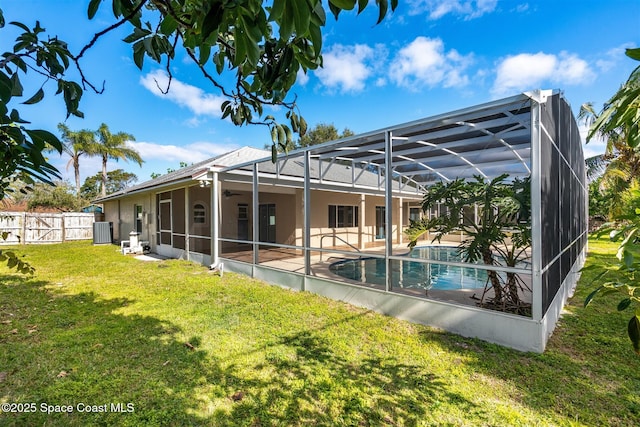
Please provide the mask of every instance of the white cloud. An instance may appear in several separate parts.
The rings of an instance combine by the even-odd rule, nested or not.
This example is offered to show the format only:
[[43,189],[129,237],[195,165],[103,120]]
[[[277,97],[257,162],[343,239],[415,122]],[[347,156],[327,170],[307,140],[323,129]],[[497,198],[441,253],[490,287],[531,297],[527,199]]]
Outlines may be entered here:
[[181,146],[171,145],[164,145],[148,142],[132,141],[128,141],[127,145],[137,150],[143,159],[148,160],[158,160],[174,162],[174,163],[185,162],[191,164],[228,152],[237,148],[237,146],[233,145],[218,144],[207,142],[197,142]]
[[464,56],[453,50],[445,53],[444,44],[441,39],[432,39],[420,36],[400,50],[393,61],[390,70],[390,79],[399,86],[417,90],[426,85],[431,86],[441,84],[445,87],[462,87],[469,83],[468,77],[462,73],[471,62],[471,56]]
[[324,86],[333,89],[337,89],[343,92],[357,92],[364,89],[366,80],[374,73],[374,65],[367,63],[377,58],[376,50],[366,45],[359,44],[351,46],[346,46],[337,44],[328,49],[323,55],[323,67],[316,70],[315,74]]
[[544,85],[577,85],[590,83],[595,78],[595,74],[587,62],[576,55],[564,52],[557,55],[540,52],[535,54],[525,53],[507,57],[497,65],[496,78],[492,91],[495,96],[501,96],[506,94],[539,88]]
[[305,86],[309,80],[309,75],[306,73],[301,69],[300,69],[297,74],[296,79],[296,85]]
[[633,43],[627,43],[617,47],[613,48],[608,51],[604,54],[602,58],[598,59],[595,63],[599,71],[603,73],[608,71],[614,68],[620,61],[624,59],[628,59],[625,54],[625,49],[633,47]]
[[418,15],[427,12],[430,20],[436,20],[441,18],[448,14],[457,15],[461,15],[466,20],[477,18],[487,13],[493,12],[496,8],[498,0],[411,0],[409,3],[409,10],[411,15]]
[[197,87],[183,83],[175,78],[172,78],[169,90],[166,94],[163,93],[166,89],[169,83],[168,75],[163,70],[156,70],[145,75],[140,78],[140,83],[148,90],[155,95],[161,98],[166,99],[188,109],[198,116],[203,115],[219,118],[222,114],[220,107],[225,100],[224,97],[214,95],[206,93],[201,89]]

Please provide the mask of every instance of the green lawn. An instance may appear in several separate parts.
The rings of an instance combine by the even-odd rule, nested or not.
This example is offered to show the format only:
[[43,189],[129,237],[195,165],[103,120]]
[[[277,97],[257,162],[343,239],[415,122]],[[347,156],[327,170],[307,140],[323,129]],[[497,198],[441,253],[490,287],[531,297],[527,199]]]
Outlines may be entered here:
[[[308,293],[288,291],[235,274],[213,275],[200,265],[174,260],[148,264],[119,254],[114,246],[95,246],[85,242],[45,246],[25,246],[18,249],[37,270],[34,278],[23,277],[0,267],[0,403],[34,403],[36,413],[0,413],[0,425],[214,425],[218,426],[355,425],[549,426],[553,425],[640,426],[640,358],[633,353],[625,328],[630,313],[614,313],[618,297],[598,299],[587,310],[581,306],[591,286],[580,286],[543,355],[523,353],[402,321]],[[608,243],[591,240],[589,262],[612,263],[615,247]],[[73,412],[45,414],[47,407],[57,405],[70,405]],[[112,412],[111,403],[131,412]],[[85,413],[86,407],[107,412]]]

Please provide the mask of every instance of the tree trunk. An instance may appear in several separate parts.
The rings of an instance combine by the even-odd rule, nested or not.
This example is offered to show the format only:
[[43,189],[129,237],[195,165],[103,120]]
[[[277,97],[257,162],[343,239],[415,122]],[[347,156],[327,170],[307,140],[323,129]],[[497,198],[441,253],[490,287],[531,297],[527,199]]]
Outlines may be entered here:
[[73,160],[73,164],[75,176],[76,192],[76,196],[79,197],[80,195],[80,187],[81,189],[80,181],[79,160],[76,156]]
[[107,172],[107,163],[108,159],[106,155],[103,155],[102,162],[102,186],[101,193],[102,197],[105,197],[106,195]]
[[[501,284],[497,272],[493,270],[488,270],[487,272],[491,284],[494,291],[494,300],[496,304],[501,304],[504,302],[504,298]],[[493,255],[490,249],[488,249],[483,251],[483,262],[487,265],[494,265]]]
[[517,278],[516,273],[507,273],[507,282],[506,287],[508,294],[509,301],[516,307],[519,307],[521,302],[519,297],[517,283]]

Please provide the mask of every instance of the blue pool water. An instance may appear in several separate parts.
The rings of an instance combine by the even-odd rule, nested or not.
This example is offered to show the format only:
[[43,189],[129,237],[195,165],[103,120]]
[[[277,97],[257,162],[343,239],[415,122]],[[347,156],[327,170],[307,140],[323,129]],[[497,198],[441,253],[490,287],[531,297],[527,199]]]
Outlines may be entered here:
[[[391,275],[393,287],[407,288],[448,290],[471,289],[484,288],[487,278],[487,271],[472,268],[452,266],[439,264],[428,264],[411,261],[405,261],[391,260]],[[378,258],[364,258],[335,262],[329,268],[333,273],[348,279],[374,285],[385,286],[385,260]],[[452,261],[459,262],[463,260],[456,247],[442,246],[415,247],[407,257],[427,259],[438,261]]]

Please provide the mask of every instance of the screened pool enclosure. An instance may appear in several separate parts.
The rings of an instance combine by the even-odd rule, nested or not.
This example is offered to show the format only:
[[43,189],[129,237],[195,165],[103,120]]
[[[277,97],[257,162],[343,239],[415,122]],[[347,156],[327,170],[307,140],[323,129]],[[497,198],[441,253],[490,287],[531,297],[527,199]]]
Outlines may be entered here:
[[[212,264],[293,289],[310,291],[414,322],[423,323],[468,336],[472,336],[524,350],[543,351],[567,298],[572,292],[585,257],[587,238],[587,196],[585,166],[578,129],[570,107],[560,92],[536,91],[497,101],[335,141],[280,155],[274,164],[270,158],[224,167],[213,167],[200,178],[212,187],[212,214],[219,213],[212,223]],[[440,215],[438,206],[423,213],[421,203],[425,189],[436,182],[480,176],[487,180],[506,172],[510,178],[531,177],[531,222],[532,242],[526,262],[513,267],[464,263],[453,250],[429,250],[433,245],[429,234],[419,244],[419,254],[409,251],[403,230],[422,215]],[[521,298],[531,304],[530,315],[522,316],[481,308],[478,302],[486,296],[486,275],[488,270],[516,273],[521,283]],[[464,233],[451,233],[438,244],[447,248],[456,247],[465,237]]]
[[[290,289],[309,291],[389,315],[524,350],[542,352],[567,299],[572,292],[585,257],[587,238],[587,196],[581,140],[570,107],[560,92],[536,91],[283,154],[273,163],[269,151],[245,147],[190,166],[102,198],[106,221],[112,223],[115,240],[126,240],[132,232],[161,255],[188,259],[228,271],[240,272]],[[412,222],[455,214],[458,209],[447,210],[447,203],[430,205],[426,212],[422,209],[423,195],[437,183],[449,183],[457,179],[489,181],[505,173],[509,182],[529,181],[531,216],[515,225],[531,235],[520,263],[466,263],[455,248],[470,237],[468,229],[451,232],[434,244],[432,231],[423,235],[411,252],[405,232]],[[496,278],[517,278],[518,289],[511,289],[527,310],[501,311],[485,302],[498,299],[499,288],[487,285]],[[480,218],[492,209],[473,204],[459,209],[465,225],[486,224]]]

